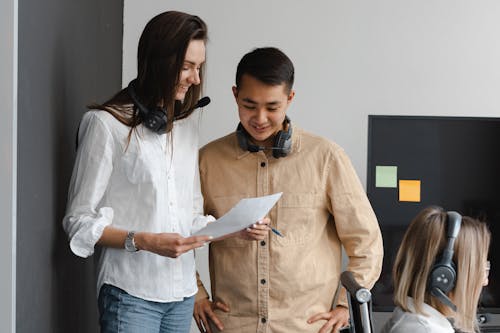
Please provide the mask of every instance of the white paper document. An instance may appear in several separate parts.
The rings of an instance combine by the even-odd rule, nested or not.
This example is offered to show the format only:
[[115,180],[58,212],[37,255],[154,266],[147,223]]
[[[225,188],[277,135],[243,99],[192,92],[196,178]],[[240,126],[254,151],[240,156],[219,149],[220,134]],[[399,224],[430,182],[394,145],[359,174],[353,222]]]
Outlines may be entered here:
[[271,195],[253,198],[245,198],[241,200],[227,213],[215,221],[210,223],[205,227],[193,234],[194,236],[199,235],[206,235],[216,238],[242,230],[250,226],[266,216],[266,215],[275,204],[281,196],[282,192]]

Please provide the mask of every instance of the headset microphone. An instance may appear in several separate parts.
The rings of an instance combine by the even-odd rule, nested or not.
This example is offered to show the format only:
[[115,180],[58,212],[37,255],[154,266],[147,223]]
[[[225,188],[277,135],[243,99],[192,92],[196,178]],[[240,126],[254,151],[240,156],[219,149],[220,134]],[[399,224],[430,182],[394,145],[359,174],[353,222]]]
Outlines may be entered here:
[[209,97],[207,96],[205,96],[200,99],[193,108],[194,109],[204,107],[210,103],[211,101]]
[[191,108],[185,111],[179,113],[174,116],[174,120],[176,120],[180,119],[195,109],[199,108],[204,107],[210,103],[211,101],[209,97],[208,96],[204,96],[206,97],[203,97]]

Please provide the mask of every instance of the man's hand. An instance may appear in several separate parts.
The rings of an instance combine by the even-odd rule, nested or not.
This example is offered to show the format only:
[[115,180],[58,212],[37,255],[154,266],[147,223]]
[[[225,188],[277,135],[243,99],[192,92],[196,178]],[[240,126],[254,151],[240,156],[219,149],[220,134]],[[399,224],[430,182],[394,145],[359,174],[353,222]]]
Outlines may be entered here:
[[349,311],[346,307],[338,306],[329,312],[316,314],[307,320],[309,324],[313,323],[319,320],[325,320],[327,321],[322,327],[318,333],[340,332],[338,331],[349,324]]
[[141,233],[136,233],[134,240],[138,249],[148,251],[167,257],[176,258],[188,251],[204,246],[211,238],[207,236],[193,236],[185,238],[176,233]]
[[223,324],[214,312],[215,308],[221,310],[225,312],[230,312],[229,307],[225,303],[218,301],[212,302],[208,299],[202,299],[195,302],[194,307],[193,316],[198,327],[201,333],[213,333],[210,327],[209,320],[216,326],[218,330],[222,331],[224,328]]
[[238,233],[238,237],[239,237],[246,240],[258,240],[258,241],[266,239],[270,229],[269,225],[271,220],[267,217],[263,219],[254,224],[250,227],[245,229]]

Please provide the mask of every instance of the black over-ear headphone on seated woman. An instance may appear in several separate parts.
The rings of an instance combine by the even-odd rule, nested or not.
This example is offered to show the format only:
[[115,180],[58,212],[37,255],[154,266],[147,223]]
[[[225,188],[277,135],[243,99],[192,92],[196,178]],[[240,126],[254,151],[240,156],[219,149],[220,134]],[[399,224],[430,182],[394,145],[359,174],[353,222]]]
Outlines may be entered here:
[[[167,110],[161,107],[157,107],[151,110],[146,107],[140,102],[135,89],[137,83],[137,79],[133,79],[128,85],[127,90],[129,94],[143,121],[144,126],[153,131],[160,134],[164,134],[166,130],[167,120]],[[193,110],[197,108],[207,106],[210,102],[210,98],[207,96],[200,99],[193,108],[180,113],[175,116],[174,121],[181,118]]]
[[442,253],[431,269],[429,277],[429,283],[428,287],[431,294],[437,298],[445,305],[456,311],[456,307],[450,300],[447,295],[455,286],[457,276],[455,263],[453,261],[454,248],[454,243],[460,230],[462,216],[458,213],[450,210],[447,214],[447,229],[447,244]]

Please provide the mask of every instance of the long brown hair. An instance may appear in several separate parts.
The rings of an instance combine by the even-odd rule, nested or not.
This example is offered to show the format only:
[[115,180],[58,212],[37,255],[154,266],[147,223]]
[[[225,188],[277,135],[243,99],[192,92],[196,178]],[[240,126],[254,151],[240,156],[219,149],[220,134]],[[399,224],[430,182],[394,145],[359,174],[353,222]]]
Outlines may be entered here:
[[407,297],[413,297],[415,312],[424,315],[423,303],[429,304],[448,317],[453,318],[455,327],[466,332],[472,332],[477,330],[476,312],[485,275],[484,265],[486,264],[491,235],[486,223],[464,216],[462,218],[461,227],[454,245],[454,253],[453,260],[456,265],[457,279],[454,289],[450,292],[449,297],[457,307],[456,313],[444,306],[433,296],[429,292],[427,287],[429,274],[433,265],[446,246],[446,225],[447,215],[445,211],[438,207],[430,207],[421,211],[410,224],[404,236],[396,258],[393,270],[394,286],[394,303],[405,311],[410,311]]
[[[183,115],[177,119],[188,117],[192,112],[185,112],[193,109],[201,94],[203,82],[203,66],[199,69],[200,84],[191,86],[186,94],[185,98],[180,107],[176,106],[175,96],[185,55],[190,41],[197,40],[207,41],[207,27],[204,21],[197,16],[177,11],[167,11],[156,16],[147,23],[141,35],[138,46],[137,63],[137,79],[134,90],[141,103],[148,109],[153,109],[161,105],[167,112],[167,122],[166,133],[171,131],[174,119],[174,113]],[[100,109],[108,112],[125,125],[131,127],[131,131],[143,121],[139,113],[134,111],[133,102],[126,87],[102,104],[92,104],[87,107],[91,109]]]

